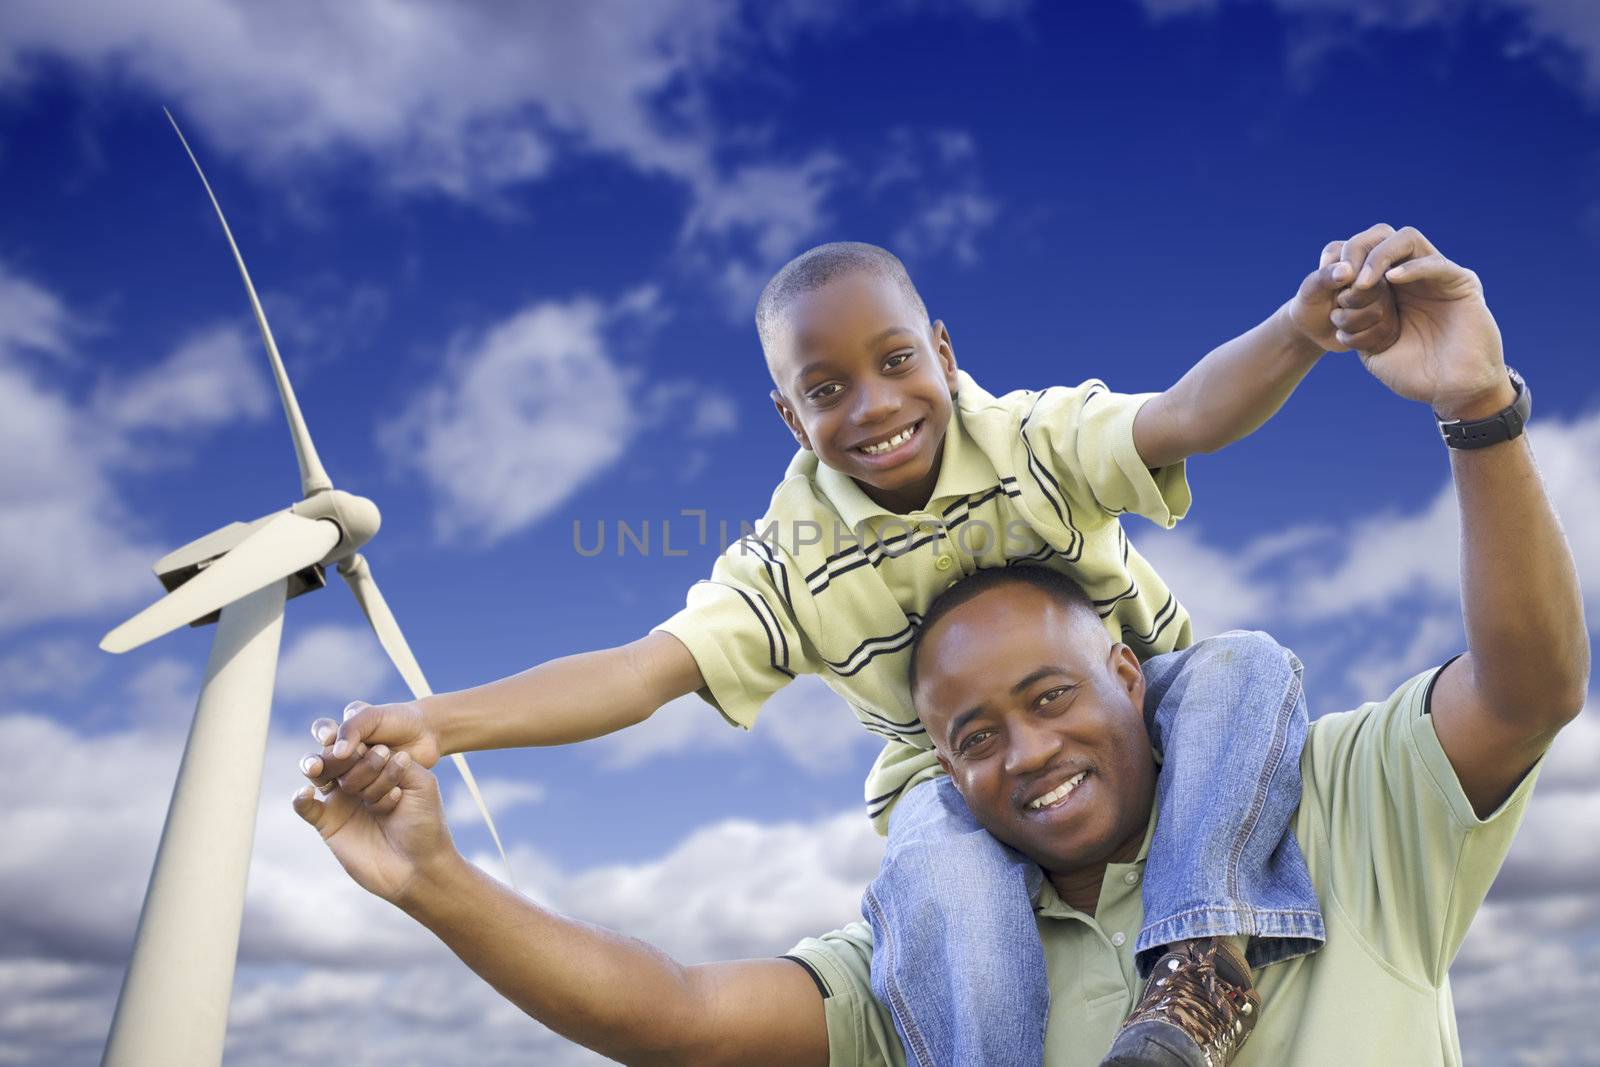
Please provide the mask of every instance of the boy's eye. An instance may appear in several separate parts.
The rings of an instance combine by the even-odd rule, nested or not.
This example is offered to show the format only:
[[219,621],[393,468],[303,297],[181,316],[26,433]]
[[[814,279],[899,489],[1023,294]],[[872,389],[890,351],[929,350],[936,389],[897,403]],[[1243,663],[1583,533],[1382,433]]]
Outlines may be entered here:
[[914,354],[912,351],[905,351],[896,353],[887,358],[884,363],[884,368],[888,370],[895,369],[911,359]]
[[843,387],[841,383],[835,382],[829,382],[818,387],[807,394],[809,398],[815,400],[828,399],[837,394]]

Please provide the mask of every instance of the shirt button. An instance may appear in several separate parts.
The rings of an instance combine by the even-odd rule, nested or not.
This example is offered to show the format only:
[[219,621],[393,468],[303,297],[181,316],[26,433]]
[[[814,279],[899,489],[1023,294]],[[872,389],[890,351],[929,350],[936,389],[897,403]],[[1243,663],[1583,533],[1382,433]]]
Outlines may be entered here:
[[1130,886],[1135,885],[1139,879],[1138,873],[1134,871],[1129,871],[1124,874],[1123,879],[1126,884]]
[[1126,942],[1126,937],[1124,933],[1119,931],[1113,934],[1110,940],[1114,946],[1121,947]]
[[935,562],[936,568],[941,571],[948,571],[954,565],[954,561],[952,557],[946,555],[938,557]]

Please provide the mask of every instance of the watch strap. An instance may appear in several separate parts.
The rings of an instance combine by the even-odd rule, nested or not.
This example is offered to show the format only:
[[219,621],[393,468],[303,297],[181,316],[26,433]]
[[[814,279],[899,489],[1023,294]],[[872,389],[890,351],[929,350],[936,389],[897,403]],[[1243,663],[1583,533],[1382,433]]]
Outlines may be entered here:
[[1494,415],[1479,420],[1438,420],[1438,427],[1444,441],[1449,447],[1457,449],[1478,449],[1513,439],[1522,434],[1531,414],[1531,391],[1521,376],[1513,369],[1507,368],[1516,395],[1512,404]]

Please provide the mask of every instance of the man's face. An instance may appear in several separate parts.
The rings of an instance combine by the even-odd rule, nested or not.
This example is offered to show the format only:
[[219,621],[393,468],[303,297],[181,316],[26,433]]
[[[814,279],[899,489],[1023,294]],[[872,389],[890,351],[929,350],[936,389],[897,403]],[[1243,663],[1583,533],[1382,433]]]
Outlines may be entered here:
[[953,411],[952,397],[957,381],[953,352],[943,323],[926,324],[893,281],[853,272],[798,298],[789,308],[781,340],[768,355],[776,387],[773,398],[781,416],[801,446],[815,451],[822,462],[861,483],[870,497],[892,511],[905,512],[924,505],[936,482],[943,439]]
[[987,590],[940,619],[919,648],[915,704],[944,764],[980,825],[1054,874],[1134,856],[1145,834],[1153,799],[1155,767],[1143,716],[1144,679],[1135,656],[1125,645],[1115,645],[1091,611],[1060,605],[1041,590],[1017,582]]

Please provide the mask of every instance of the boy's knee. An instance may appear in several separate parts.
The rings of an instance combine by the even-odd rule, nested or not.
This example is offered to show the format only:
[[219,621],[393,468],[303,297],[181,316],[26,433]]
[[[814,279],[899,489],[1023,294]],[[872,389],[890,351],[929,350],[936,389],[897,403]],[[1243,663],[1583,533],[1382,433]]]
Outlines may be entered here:
[[1194,646],[1197,653],[1220,665],[1238,663],[1243,667],[1251,665],[1280,666],[1290,669],[1298,669],[1298,661],[1293,652],[1264,631],[1244,630],[1232,630],[1203,640]]

